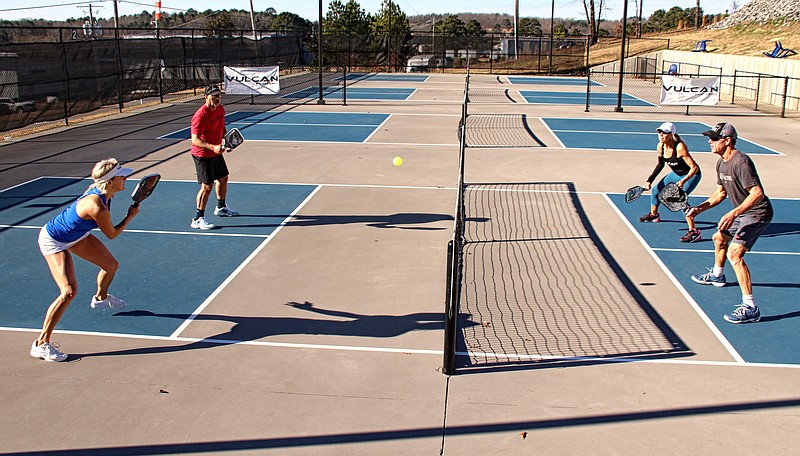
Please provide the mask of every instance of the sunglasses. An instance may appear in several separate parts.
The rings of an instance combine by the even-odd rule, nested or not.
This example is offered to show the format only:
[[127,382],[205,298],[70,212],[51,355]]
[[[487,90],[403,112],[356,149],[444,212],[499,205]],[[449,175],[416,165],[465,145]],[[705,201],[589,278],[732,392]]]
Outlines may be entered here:
[[713,142],[716,142],[725,139],[727,139],[727,137],[719,136],[715,138],[711,138],[709,139]]

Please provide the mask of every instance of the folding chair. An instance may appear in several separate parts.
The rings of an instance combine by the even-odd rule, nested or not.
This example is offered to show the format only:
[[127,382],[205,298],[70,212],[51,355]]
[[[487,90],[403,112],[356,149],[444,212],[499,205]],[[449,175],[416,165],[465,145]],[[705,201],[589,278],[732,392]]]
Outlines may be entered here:
[[797,52],[791,49],[783,47],[780,41],[775,41],[775,48],[770,52],[763,52],[764,55],[771,58],[786,58],[793,55],[797,55]]
[[696,42],[695,48],[691,51],[694,52],[708,52],[707,45],[707,43],[712,41],[714,40],[703,40]]
[[776,41],[775,44],[775,48],[770,52],[761,52],[766,56],[772,58],[777,58],[777,57],[782,49],[782,45],[781,45],[780,41]]

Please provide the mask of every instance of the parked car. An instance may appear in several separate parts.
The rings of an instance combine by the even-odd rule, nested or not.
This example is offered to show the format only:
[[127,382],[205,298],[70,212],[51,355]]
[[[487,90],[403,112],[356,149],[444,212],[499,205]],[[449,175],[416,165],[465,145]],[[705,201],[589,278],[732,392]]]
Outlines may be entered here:
[[0,113],[15,113],[30,112],[35,110],[35,101],[22,101],[18,99],[14,98],[0,98]]

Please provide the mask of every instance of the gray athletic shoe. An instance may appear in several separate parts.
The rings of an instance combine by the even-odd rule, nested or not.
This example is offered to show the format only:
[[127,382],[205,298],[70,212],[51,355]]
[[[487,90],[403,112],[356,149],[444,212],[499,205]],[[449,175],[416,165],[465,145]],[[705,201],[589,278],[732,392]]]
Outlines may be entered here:
[[712,285],[716,287],[724,287],[726,284],[726,279],[724,274],[718,277],[713,274],[710,268],[707,273],[703,274],[699,274],[691,276],[692,280],[697,283],[707,285]]
[[730,314],[724,315],[724,319],[729,322],[735,324],[756,322],[760,321],[761,316],[758,307],[749,307],[740,303],[739,307]]
[[214,211],[214,215],[216,216],[225,217],[234,217],[239,215],[239,213],[233,210],[228,206],[226,205],[225,207],[221,208],[217,207]]

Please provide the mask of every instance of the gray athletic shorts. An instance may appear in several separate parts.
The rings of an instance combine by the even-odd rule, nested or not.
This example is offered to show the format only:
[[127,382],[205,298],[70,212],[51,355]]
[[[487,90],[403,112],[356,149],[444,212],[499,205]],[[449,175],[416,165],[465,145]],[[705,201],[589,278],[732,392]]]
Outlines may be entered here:
[[743,245],[750,251],[757,240],[771,222],[772,216],[767,219],[759,218],[746,213],[736,218],[731,226],[727,231],[723,231],[722,234],[732,237],[731,242]]

